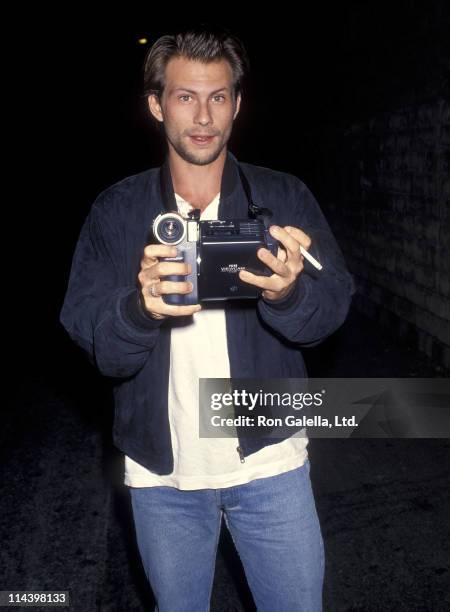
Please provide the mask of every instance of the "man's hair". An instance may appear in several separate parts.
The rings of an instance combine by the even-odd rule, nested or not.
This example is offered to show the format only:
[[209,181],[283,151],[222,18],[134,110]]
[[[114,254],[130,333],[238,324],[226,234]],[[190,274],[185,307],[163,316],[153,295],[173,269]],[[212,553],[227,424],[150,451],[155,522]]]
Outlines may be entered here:
[[247,53],[241,41],[227,29],[214,25],[202,23],[197,26],[191,27],[180,32],[162,36],[153,44],[146,55],[143,68],[144,78],[143,98],[153,93],[161,100],[165,85],[165,70],[169,60],[175,57],[183,57],[190,60],[196,60],[205,63],[224,59],[228,61],[233,73],[233,91],[235,100],[243,88],[243,82],[248,73],[250,65]]

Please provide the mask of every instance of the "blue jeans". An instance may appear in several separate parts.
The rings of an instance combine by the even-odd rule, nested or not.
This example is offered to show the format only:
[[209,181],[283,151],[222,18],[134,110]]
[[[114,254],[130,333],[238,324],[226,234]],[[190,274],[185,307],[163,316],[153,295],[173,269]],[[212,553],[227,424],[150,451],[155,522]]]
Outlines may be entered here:
[[155,597],[157,612],[209,612],[222,513],[242,562],[247,580],[258,610],[270,612],[320,612],[322,608],[322,591],[324,568],[324,546],[311,487],[309,459],[303,466],[275,476],[257,479],[245,484],[217,489],[183,490],[166,486],[130,488],[131,499],[138,546],[145,571]]

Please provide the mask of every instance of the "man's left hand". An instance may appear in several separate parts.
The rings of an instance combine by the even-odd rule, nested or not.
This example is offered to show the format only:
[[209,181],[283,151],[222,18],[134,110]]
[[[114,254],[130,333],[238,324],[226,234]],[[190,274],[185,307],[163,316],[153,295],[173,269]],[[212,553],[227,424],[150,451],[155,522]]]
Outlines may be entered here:
[[311,240],[309,236],[298,228],[290,226],[281,227],[274,225],[269,228],[270,234],[281,243],[284,249],[278,248],[277,258],[267,248],[260,248],[257,254],[259,259],[274,272],[271,276],[259,276],[244,270],[239,271],[239,277],[244,281],[263,289],[262,295],[268,300],[278,300],[288,295],[293,289],[298,276],[303,270],[303,264],[304,258],[300,251],[300,245],[307,249],[311,246]]

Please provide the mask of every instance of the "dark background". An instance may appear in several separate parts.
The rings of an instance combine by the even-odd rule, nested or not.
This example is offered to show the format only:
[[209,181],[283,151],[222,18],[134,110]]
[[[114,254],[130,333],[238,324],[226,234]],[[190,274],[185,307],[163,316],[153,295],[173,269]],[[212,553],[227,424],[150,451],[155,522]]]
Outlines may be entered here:
[[[450,367],[448,317],[442,298],[449,298],[449,286],[426,286],[426,276],[449,276],[444,263],[450,256],[443,231],[448,231],[448,105],[444,105],[449,90],[448,15],[447,2],[348,3],[300,5],[298,12],[257,10],[253,16],[242,15],[236,6],[215,13],[198,11],[231,29],[244,40],[251,61],[251,75],[229,146],[239,159],[295,174],[309,186],[329,219],[360,287],[359,309],[374,318],[378,316],[370,306],[373,301],[380,312],[390,299],[392,313],[411,322],[408,340],[420,331],[427,338],[413,342],[439,365]],[[162,147],[151,126],[145,100],[141,99],[142,62],[148,47],[136,43],[142,35],[151,41],[198,18],[188,10],[163,17],[150,9],[106,10],[101,17],[83,11],[28,13],[26,23],[10,24],[14,34],[12,71],[16,81],[11,93],[18,115],[16,123],[4,118],[5,129],[12,128],[13,139],[8,160],[16,161],[11,179],[14,196],[10,207],[27,250],[16,244],[11,282],[16,282],[19,257],[28,263],[31,252],[34,271],[27,275],[24,299],[14,300],[14,313],[32,311],[42,324],[32,329],[46,339],[49,328],[58,336],[60,332],[55,322],[67,281],[70,261],[81,224],[99,192],[121,178],[161,163]],[[431,232],[423,251],[410,253],[423,275],[412,279],[407,261],[393,271],[402,282],[425,290],[440,302],[431,326],[416,309],[427,310],[425,296],[402,295],[390,276],[380,279],[372,269],[375,258],[391,260],[402,247],[402,236],[408,244],[434,219],[441,232],[436,252],[437,236]],[[372,286],[381,285],[387,291],[377,301]],[[411,218],[411,227],[401,227],[398,215]],[[447,334],[438,339],[441,320],[447,325]],[[410,198],[407,203],[394,198],[398,193]],[[398,296],[406,298],[401,306],[393,303]],[[384,239],[382,251],[374,236]]]
[[[174,9],[165,15],[132,5],[94,16],[91,9],[30,9],[6,22],[12,39],[5,60],[15,84],[7,91],[16,115],[4,115],[4,127],[13,134],[6,156],[11,163],[5,179],[12,193],[6,200],[5,252],[7,393],[1,437],[3,589],[70,589],[76,610],[151,610],[151,597],[136,552],[126,495],[121,489],[121,455],[111,446],[111,390],[68,338],[58,320],[77,236],[96,195],[114,182],[162,162],[160,141],[151,127],[145,101],[140,98],[143,60],[148,47],[136,43],[143,35],[152,41],[187,24],[187,16]],[[242,6],[223,5],[222,13],[192,6],[185,10],[190,20],[221,22],[242,39],[250,56],[251,74],[229,146],[239,160],[295,174],[313,191],[332,227],[359,288],[350,315],[343,327],[320,347],[304,352],[310,375],[346,377],[449,376],[448,209],[448,120],[449,14],[445,1],[380,3],[347,2],[290,8],[256,7],[254,16],[241,15]],[[312,440],[312,476],[328,554],[325,597],[326,610],[445,610],[449,605],[448,440]],[[239,561],[225,532],[219,552],[212,610],[253,609]],[[418,231],[424,233],[417,254],[407,251]],[[394,270],[385,263],[393,258],[397,262]]]

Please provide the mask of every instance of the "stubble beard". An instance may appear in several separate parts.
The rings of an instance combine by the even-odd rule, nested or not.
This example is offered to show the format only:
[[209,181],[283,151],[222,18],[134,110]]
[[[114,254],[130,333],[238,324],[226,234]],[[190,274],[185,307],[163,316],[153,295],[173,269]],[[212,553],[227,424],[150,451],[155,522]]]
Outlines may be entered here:
[[197,154],[194,151],[190,150],[185,142],[186,134],[173,136],[165,131],[165,135],[167,140],[172,146],[178,155],[184,160],[192,164],[201,166],[213,163],[219,156],[227,143],[231,133],[231,128],[228,133],[215,135],[215,139],[219,139],[218,143],[212,151],[205,152]]

